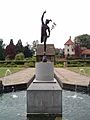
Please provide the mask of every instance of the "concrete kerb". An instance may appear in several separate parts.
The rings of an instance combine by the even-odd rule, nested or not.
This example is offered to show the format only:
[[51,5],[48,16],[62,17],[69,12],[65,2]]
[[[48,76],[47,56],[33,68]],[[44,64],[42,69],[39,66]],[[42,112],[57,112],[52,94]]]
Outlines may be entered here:
[[54,77],[58,82],[61,88],[63,88],[63,84],[58,76],[54,73]]
[[[56,72],[54,72],[54,76],[57,80],[59,84],[63,89],[68,90],[75,91],[75,87],[77,86],[77,91],[81,91],[82,92],[83,91],[87,93],[88,92],[90,92],[90,84],[89,84],[86,86],[82,85],[78,85],[70,83],[70,84],[64,81],[63,83],[63,78],[64,80],[63,76],[60,75],[59,77],[59,74]],[[4,86],[7,92],[11,92],[12,91],[12,87],[14,87],[15,91],[18,90],[24,90],[28,88],[28,87],[32,82],[35,77],[35,74],[33,75],[32,76],[28,82],[26,83],[24,83],[20,84],[22,83],[16,84],[15,84]],[[1,89],[0,91],[2,92]],[[9,91],[8,89],[9,87]],[[61,76],[61,77],[60,78],[60,76]],[[5,92],[5,91],[4,90],[4,92]]]

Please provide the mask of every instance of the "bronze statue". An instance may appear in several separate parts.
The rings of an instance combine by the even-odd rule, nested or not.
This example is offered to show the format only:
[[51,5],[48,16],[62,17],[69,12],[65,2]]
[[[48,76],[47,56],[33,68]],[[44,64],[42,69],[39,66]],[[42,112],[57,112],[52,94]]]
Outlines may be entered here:
[[52,22],[51,18],[50,20],[48,19],[46,19],[45,24],[43,18],[44,20],[44,13],[45,15],[46,11],[44,11],[41,18],[42,25],[41,30],[41,43],[44,42],[44,55],[46,52],[46,42],[48,37],[50,37],[50,29],[48,25],[50,21]]

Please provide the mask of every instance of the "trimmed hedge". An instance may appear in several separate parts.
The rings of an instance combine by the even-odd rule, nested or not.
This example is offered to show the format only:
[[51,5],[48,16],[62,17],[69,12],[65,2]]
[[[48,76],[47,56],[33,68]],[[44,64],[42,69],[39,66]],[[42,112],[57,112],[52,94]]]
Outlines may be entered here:
[[7,61],[0,61],[0,67],[15,67],[20,66],[21,67],[25,67],[26,62],[28,65],[26,66],[31,67],[35,67],[35,61],[25,60],[9,60]]
[[[0,67],[18,67],[16,66],[25,67],[35,67],[35,62],[37,61],[29,60],[8,60],[4,61],[0,61]],[[64,62],[66,62],[67,67],[87,67],[88,66],[89,68],[90,64],[90,60],[69,60],[65,61],[55,61],[55,64],[54,62],[55,67],[64,67]]]
[[88,66],[89,68],[90,64],[90,60],[68,60],[66,61],[56,61],[55,63],[55,67],[64,67],[64,62],[65,62],[67,67],[87,67]]

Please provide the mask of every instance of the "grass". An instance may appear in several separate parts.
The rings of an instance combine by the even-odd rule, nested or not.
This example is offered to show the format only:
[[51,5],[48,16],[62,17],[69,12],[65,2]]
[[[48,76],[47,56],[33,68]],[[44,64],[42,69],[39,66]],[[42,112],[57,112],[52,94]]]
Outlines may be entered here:
[[[1,67],[0,70],[0,78],[5,76],[5,74],[7,75],[6,76],[13,73],[17,72],[23,69],[24,68],[12,67],[7,68],[9,67]],[[6,71],[7,71],[8,72],[6,72]],[[10,72],[9,73],[9,71],[10,71]]]
[[[90,77],[90,67],[68,67],[66,68],[77,73],[85,75],[89,77]],[[84,71],[81,71],[82,68]]]

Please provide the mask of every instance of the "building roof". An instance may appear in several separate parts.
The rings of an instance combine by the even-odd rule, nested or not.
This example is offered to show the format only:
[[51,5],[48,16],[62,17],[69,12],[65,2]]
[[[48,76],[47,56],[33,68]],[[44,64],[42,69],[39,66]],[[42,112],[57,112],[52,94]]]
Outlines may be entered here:
[[[47,45],[46,50],[46,55],[55,55],[55,49],[54,44],[47,44],[46,47]],[[44,55],[44,45],[42,44],[38,44],[37,46],[36,55]]]
[[64,45],[73,45],[74,43],[73,41],[72,43],[71,37],[71,35],[69,39]]
[[83,50],[81,53],[82,55],[85,54],[83,55],[87,54],[85,55],[90,55],[90,49],[85,49],[87,50]]

